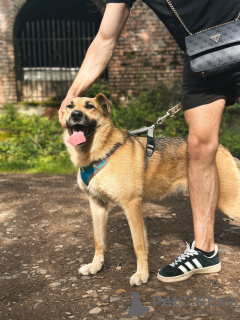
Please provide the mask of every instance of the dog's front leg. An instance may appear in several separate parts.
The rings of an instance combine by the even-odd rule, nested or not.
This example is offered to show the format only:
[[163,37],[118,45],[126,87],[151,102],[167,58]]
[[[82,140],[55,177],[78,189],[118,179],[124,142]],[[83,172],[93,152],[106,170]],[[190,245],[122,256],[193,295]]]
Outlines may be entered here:
[[148,246],[145,226],[142,214],[142,198],[135,198],[124,204],[125,213],[130,227],[133,242],[134,250],[136,255],[137,261],[137,269],[136,273],[134,273],[130,279],[130,283],[133,287],[133,285],[140,285],[147,282],[149,277],[148,264]]
[[102,201],[96,197],[90,196],[89,199],[92,217],[93,223],[94,232],[95,248],[95,254],[92,263],[83,266],[78,270],[79,274],[86,275],[91,274],[95,274],[101,269],[104,262],[104,255],[106,247],[106,238],[107,216],[107,204]]

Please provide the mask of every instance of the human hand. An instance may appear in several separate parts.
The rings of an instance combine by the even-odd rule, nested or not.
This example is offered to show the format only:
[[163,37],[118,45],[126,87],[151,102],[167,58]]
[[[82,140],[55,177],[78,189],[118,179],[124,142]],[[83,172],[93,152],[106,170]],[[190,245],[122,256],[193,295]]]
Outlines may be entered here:
[[67,97],[62,101],[59,111],[58,109],[59,121],[59,122],[63,128],[66,128],[66,126],[64,122],[63,121],[63,117],[64,111],[68,103],[71,98]]

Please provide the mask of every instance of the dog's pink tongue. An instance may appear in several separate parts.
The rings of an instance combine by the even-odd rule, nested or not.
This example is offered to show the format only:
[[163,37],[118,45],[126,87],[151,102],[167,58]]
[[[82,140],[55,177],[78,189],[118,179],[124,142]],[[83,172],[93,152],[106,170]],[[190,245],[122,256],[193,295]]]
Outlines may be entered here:
[[74,146],[74,147],[78,145],[79,144],[83,143],[87,140],[86,139],[83,132],[80,131],[78,132],[75,131],[68,139],[67,142]]

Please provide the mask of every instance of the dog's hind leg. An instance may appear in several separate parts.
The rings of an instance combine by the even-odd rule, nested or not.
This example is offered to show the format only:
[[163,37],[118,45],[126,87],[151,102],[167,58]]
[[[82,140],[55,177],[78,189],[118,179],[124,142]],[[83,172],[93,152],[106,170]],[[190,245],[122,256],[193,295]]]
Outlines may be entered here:
[[148,251],[147,238],[146,231],[142,214],[142,198],[134,198],[123,205],[125,212],[129,225],[133,241],[134,250],[136,255],[137,261],[137,269],[136,273],[134,273],[130,279],[130,283],[133,287],[133,285],[140,285],[147,282],[149,277],[148,264]]
[[94,257],[92,263],[87,264],[83,266],[78,270],[79,274],[85,275],[92,274],[96,274],[102,268],[104,261],[104,255],[106,247],[106,239],[107,217],[107,204],[95,197],[91,196],[90,195],[89,199],[92,217],[93,223],[94,232],[95,248],[95,252]]
[[218,205],[221,210],[226,214],[236,219],[240,220],[240,161],[232,156],[230,152],[225,147],[219,146],[218,152],[216,158],[217,165],[220,184],[220,196]]

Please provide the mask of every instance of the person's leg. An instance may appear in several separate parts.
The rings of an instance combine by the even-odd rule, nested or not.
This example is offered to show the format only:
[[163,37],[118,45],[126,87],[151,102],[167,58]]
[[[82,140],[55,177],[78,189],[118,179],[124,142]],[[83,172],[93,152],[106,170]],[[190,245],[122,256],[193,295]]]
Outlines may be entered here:
[[219,194],[219,182],[215,159],[218,146],[218,136],[222,113],[225,105],[225,99],[219,99],[212,103],[203,105],[192,109],[186,110],[184,113],[186,121],[189,127],[188,145],[189,161],[189,168],[188,175],[190,199],[192,208],[194,229],[194,235],[195,241],[187,245],[187,249],[172,263],[166,266],[159,271],[157,278],[163,282],[176,282],[186,280],[194,274],[219,272],[221,269],[221,263],[218,252],[218,248],[214,243],[214,230],[215,210],[218,202]]
[[188,178],[189,182],[189,191],[193,217],[195,242],[195,246],[200,249],[206,251],[214,251],[214,228],[215,212],[219,197],[219,182],[215,159],[218,146],[218,137],[221,118],[225,105],[225,99],[220,99],[215,102],[184,111],[184,115],[189,128],[188,144],[189,162],[189,174]]

